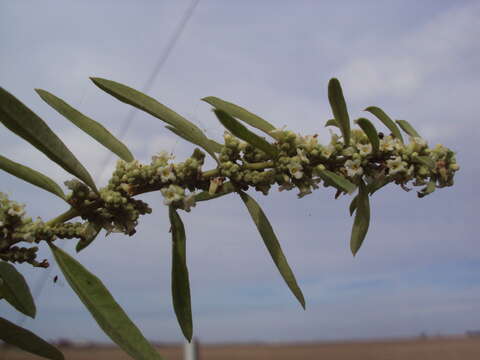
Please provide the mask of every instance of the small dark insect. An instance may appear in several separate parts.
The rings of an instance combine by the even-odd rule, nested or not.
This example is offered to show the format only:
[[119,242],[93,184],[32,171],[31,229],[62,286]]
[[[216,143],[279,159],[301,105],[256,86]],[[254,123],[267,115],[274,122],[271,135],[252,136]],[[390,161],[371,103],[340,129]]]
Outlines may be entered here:
[[381,132],[379,132],[378,135],[379,138],[382,139],[384,138],[384,134]]
[[55,284],[58,280],[58,276],[56,276],[58,275],[54,276],[53,281]]

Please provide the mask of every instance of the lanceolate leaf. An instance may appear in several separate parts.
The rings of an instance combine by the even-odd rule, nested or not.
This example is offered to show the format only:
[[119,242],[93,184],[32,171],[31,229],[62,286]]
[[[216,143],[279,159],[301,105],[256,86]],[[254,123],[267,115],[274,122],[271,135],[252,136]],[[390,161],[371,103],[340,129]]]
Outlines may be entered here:
[[2,295],[14,308],[31,317],[34,318],[37,311],[33,299],[32,295],[26,281],[22,274],[20,274],[14,266],[4,261],[0,261],[0,279],[2,279],[0,286]]
[[188,134],[197,145],[202,147],[216,160],[215,149],[212,143],[198,127],[169,108],[163,105],[156,100],[139,91],[125,85],[110,80],[99,78],[91,78],[92,81],[100,88],[121,101],[144,111],[176,128],[183,134]]
[[324,170],[319,172],[319,176],[329,185],[333,186],[338,189],[348,193],[352,193],[356,188],[356,186],[344,177],[336,174],[333,172],[326,170]]
[[169,206],[169,216],[171,224],[172,240],[172,297],[174,309],[179,324],[186,339],[190,342],[192,337],[193,328],[192,323],[191,302],[189,280],[188,270],[186,260],[186,238],[184,226],[180,217],[174,208]]
[[352,216],[355,211],[357,207],[357,196],[358,198],[357,194],[352,200],[350,204],[349,209],[350,216]]
[[350,140],[350,122],[347,107],[345,101],[340,83],[337,78],[333,78],[329,81],[328,88],[328,96],[330,104],[334,117],[338,124],[342,133],[345,142],[345,146],[349,146]]
[[134,359],[142,360],[149,359],[157,360],[162,359],[155,349],[144,337],[140,331],[131,320],[99,279],[85,268],[77,261],[65,252],[50,243],[49,244],[56,261],[67,281],[102,329],[109,337]]
[[374,153],[378,152],[379,150],[379,144],[380,142],[376,128],[374,126],[368,119],[364,118],[359,118],[356,122],[365,133],[369,139],[372,145],[372,149]]
[[53,132],[43,120],[41,119],[27,107],[12,95],[2,88],[0,88],[0,121],[9,129],[26,140],[38,149],[68,172],[74,175],[83,181],[93,189],[97,191],[93,180],[88,172],[58,137]]
[[14,266],[4,261],[0,261],[0,280],[1,278],[0,287],[3,298],[19,311],[33,318],[36,316],[36,308],[29,288],[22,274],[17,271]]
[[245,141],[254,147],[259,149],[263,151],[273,157],[275,157],[278,155],[278,151],[276,147],[269,143],[263,138],[250,131],[244,126],[224,111],[220,110],[214,110],[215,114],[219,120],[232,134],[241,139]]
[[252,126],[272,136],[271,131],[275,130],[274,126],[265,120],[243,108],[239,106],[229,102],[223,100],[216,97],[211,96],[201,99],[204,101],[215,107],[216,109],[221,110],[227,113],[231,116],[239,120],[243,121]]
[[134,157],[126,146],[109,132],[106,128],[96,121],[86,116],[75,109],[61,99],[50,93],[44,90],[37,89],[35,90],[44,101],[51,106],[67,119],[69,120],[78,127],[125,161],[130,162],[134,160]]
[[350,245],[353,256],[357,253],[361,246],[367,233],[369,225],[370,219],[370,213],[369,196],[368,191],[362,180],[359,186],[359,191],[358,195],[356,199],[356,203],[357,207],[353,226],[352,231]]
[[377,117],[391,132],[395,138],[398,138],[403,144],[403,138],[401,134],[399,129],[393,121],[383,110],[378,107],[372,106],[365,108],[365,111],[367,111],[371,113]]
[[281,275],[294,295],[305,310],[305,301],[301,290],[298,285],[294,275],[284,255],[280,245],[271,225],[263,211],[256,201],[244,192],[238,191],[249,212],[271,256]]
[[0,169],[1,169],[23,180],[41,188],[54,194],[65,200],[65,196],[60,186],[51,179],[43,174],[23,165],[10,160],[0,155]]
[[339,124],[338,123],[335,119],[330,119],[325,123],[325,127],[332,126],[340,128]]
[[64,358],[63,354],[55,347],[28,330],[18,326],[5,319],[0,317],[0,340],[1,340],[8,344],[13,345],[21,349],[44,358],[55,360],[63,360]]
[[396,120],[396,122],[404,132],[413,137],[420,137],[420,135],[418,133],[412,126],[408,121],[404,120]]
[[83,239],[79,240],[76,246],[76,249],[77,253],[81,251],[87,247],[95,240],[102,228],[99,224],[88,222],[83,234]]

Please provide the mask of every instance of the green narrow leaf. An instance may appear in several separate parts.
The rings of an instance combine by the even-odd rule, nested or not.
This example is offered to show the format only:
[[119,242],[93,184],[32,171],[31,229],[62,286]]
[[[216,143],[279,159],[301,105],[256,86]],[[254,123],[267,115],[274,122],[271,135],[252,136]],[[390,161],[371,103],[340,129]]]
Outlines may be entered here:
[[263,138],[250,131],[244,126],[224,111],[215,109],[214,112],[217,117],[222,124],[226,128],[234,135],[239,138],[245,141],[254,147],[259,149],[263,151],[274,158],[278,156],[278,151],[276,147],[269,143]]
[[214,194],[213,195],[211,194],[207,191],[203,191],[195,196],[195,200],[196,202],[205,201],[217,198],[226,195],[235,191],[235,189],[232,183],[231,182],[227,182],[222,184],[218,191]]
[[323,171],[318,172],[319,176],[323,180],[329,185],[333,186],[338,189],[350,194],[351,193],[356,189],[356,186],[344,177],[336,174],[333,172],[327,170],[323,170]]
[[396,122],[400,127],[403,131],[412,137],[420,137],[420,135],[418,133],[408,121],[404,120],[396,120]]
[[188,134],[195,142],[195,144],[204,148],[216,161],[215,147],[210,139],[208,139],[202,131],[198,127],[169,108],[163,105],[156,100],[143,93],[125,85],[110,80],[99,78],[91,78],[95,85],[104,91],[121,101],[142,110],[176,128],[183,134]]
[[272,124],[256,115],[241,107],[235,104],[228,102],[216,97],[211,96],[201,99],[211,105],[217,109],[225,112],[231,116],[239,120],[243,121],[251,126],[256,128],[260,130],[273,137],[274,137],[270,132],[276,129]]
[[370,143],[371,141],[373,153],[377,153],[379,150],[379,146],[380,142],[376,128],[374,126],[368,119],[364,118],[360,118],[356,120],[356,122],[365,133],[369,139]]
[[0,317],[0,340],[4,341],[5,343],[13,345],[23,350],[47,359],[58,360],[64,360],[63,354],[55,347],[28,330],[18,326],[5,319]]
[[338,123],[335,119],[330,119],[325,123],[325,127],[332,126],[340,128],[339,124]]
[[162,359],[154,347],[150,344],[116,301],[101,281],[72,257],[54,245],[50,243],[49,244],[56,261],[67,281],[102,329],[110,338],[134,359],[143,360],[149,359],[157,360]]
[[431,169],[434,169],[436,166],[434,160],[427,156],[417,156],[412,160],[415,162],[426,166]]
[[298,285],[294,275],[287,261],[272,227],[268,219],[259,205],[256,201],[243,191],[238,191],[249,212],[271,256],[281,275],[289,288],[305,310],[305,300],[301,290]]
[[99,224],[88,222],[86,227],[82,235],[84,237],[80,240],[79,240],[76,246],[76,251],[77,253],[81,251],[90,245],[96,238],[100,232],[102,228]]
[[101,144],[127,162],[133,161],[134,157],[127,147],[119,140],[109,132],[106,128],[96,121],[86,116],[66,103],[65,101],[46,91],[41,89],[35,89],[35,90],[43,100],[63,116],[96,140]]
[[46,123],[21,102],[11,94],[2,88],[0,88],[0,120],[7,128],[27,141],[68,172],[77,177],[84,182],[94,190],[98,191],[89,173],[65,145],[49,127]]
[[65,196],[62,190],[59,185],[54,182],[53,180],[39,172],[21,164],[10,160],[7,158],[0,155],[0,169],[1,169],[23,180],[41,188],[52,193],[65,200]]
[[19,311],[30,317],[34,318],[36,314],[36,308],[29,288],[22,274],[16,270],[14,266],[4,261],[0,261],[0,279],[2,279],[0,286],[4,299]]
[[368,191],[363,181],[360,181],[359,190],[357,197],[356,203],[357,207],[351,236],[350,245],[352,253],[355,256],[362,244],[367,233],[369,225],[370,219],[370,213],[369,196]]
[[349,146],[350,142],[350,122],[347,108],[342,89],[339,80],[335,78],[331,78],[329,82],[328,87],[328,95],[329,101],[334,117],[338,124],[342,133],[345,142],[345,146]]
[[417,192],[417,196],[420,198],[422,198],[432,193],[436,190],[436,182],[433,180],[431,180],[427,185],[427,186],[420,191]]
[[172,240],[172,298],[174,310],[179,324],[186,339],[190,342],[192,338],[193,327],[192,324],[191,301],[188,270],[186,260],[186,237],[183,223],[180,217],[174,208],[170,205],[169,210],[169,216],[171,224]]
[[[372,182],[367,185],[367,190],[370,195],[372,195],[377,191],[387,184],[389,183],[389,181],[387,177],[383,177],[381,178],[376,180]],[[350,216],[352,216],[357,206],[357,199],[358,195],[356,195],[353,199],[351,203],[349,208]]]
[[383,110],[378,107],[372,106],[365,108],[365,111],[367,111],[371,113],[377,117],[391,132],[394,137],[398,139],[403,143],[404,141],[399,129],[393,121]]
[[357,196],[358,198],[357,194],[352,200],[350,204],[349,209],[350,216],[352,216],[355,211],[357,207]]

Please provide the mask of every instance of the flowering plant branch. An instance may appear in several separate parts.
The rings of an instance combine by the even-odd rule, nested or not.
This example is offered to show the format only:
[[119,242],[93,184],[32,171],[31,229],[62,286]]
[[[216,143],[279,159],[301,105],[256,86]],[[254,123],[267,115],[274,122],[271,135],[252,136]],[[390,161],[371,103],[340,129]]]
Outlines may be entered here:
[[[369,197],[389,183],[394,183],[408,191],[410,186],[422,186],[417,195],[422,198],[439,188],[453,185],[454,174],[459,169],[453,151],[441,145],[432,148],[406,120],[393,120],[377,106],[366,109],[385,125],[391,134],[379,133],[370,120],[361,117],[354,122],[359,127],[352,130],[343,92],[337,79],[329,81],[328,96],[334,117],[325,124],[338,129],[340,134],[332,132],[329,144],[320,144],[316,135],[301,135],[287,129],[278,129],[263,119],[238,106],[215,97],[203,98],[210,105],[219,121],[226,129],[223,144],[210,139],[195,125],[147,95],[114,81],[92,77],[96,85],[119,100],[142,110],[166,122],[168,130],[197,146],[190,157],[181,162],[173,162],[174,157],[164,152],[155,155],[149,164],[143,164],[136,160],[126,146],[101,125],[78,111],[56,96],[43,90],[36,90],[40,97],[61,114],[120,157],[107,186],[98,189],[86,169],[41,119],[11,94],[1,88],[0,95],[0,121],[9,129],[29,142],[76,178],[65,183],[70,192],[65,194],[60,186],[45,175],[0,155],[0,168],[62,198],[69,206],[69,210],[49,221],[33,220],[25,214],[24,206],[0,193],[0,296],[20,311],[30,316],[35,316],[35,306],[26,282],[11,264],[25,262],[37,267],[49,267],[48,260],[36,261],[37,247],[30,244],[47,243],[68,282],[108,336],[135,359],[157,359],[161,358],[116,302],[100,280],[69,255],[54,245],[55,239],[77,239],[77,253],[90,245],[101,230],[134,236],[140,216],[151,213],[149,205],[134,196],[159,190],[169,210],[172,238],[172,296],[174,309],[184,336],[189,340],[193,335],[188,272],[185,251],[185,229],[177,210],[190,211],[198,202],[211,200],[230,193],[237,193],[247,208],[278,270],[293,294],[305,309],[305,300],[268,219],[258,204],[246,191],[253,188],[266,196],[274,185],[281,191],[297,189],[299,198],[309,195],[321,186],[335,189],[335,198],[357,192],[350,205],[350,214],[355,214],[350,243],[353,256],[357,253],[367,233],[370,219]],[[63,358],[60,352],[36,336],[4,319],[0,319],[1,334],[14,331],[22,334],[16,339],[2,334],[0,338],[23,348],[28,341],[40,343],[38,354],[51,359]],[[216,161],[216,168],[203,170],[204,161],[207,153]],[[241,123],[263,132],[268,138],[260,136]],[[400,130],[408,135],[409,141],[404,140]]]

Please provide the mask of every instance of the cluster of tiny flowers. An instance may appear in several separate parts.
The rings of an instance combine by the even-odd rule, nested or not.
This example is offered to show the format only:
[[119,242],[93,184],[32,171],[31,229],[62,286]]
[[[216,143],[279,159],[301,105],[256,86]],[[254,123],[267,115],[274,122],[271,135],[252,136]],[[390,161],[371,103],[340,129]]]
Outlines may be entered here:
[[20,242],[37,243],[43,240],[48,241],[52,241],[57,238],[56,233],[53,229],[45,224],[39,219],[34,221],[29,217],[25,217],[25,206],[14,201],[9,200],[5,194],[0,193],[0,259],[6,261],[23,263],[27,262],[35,266],[44,267],[48,264],[44,261],[39,263],[36,259],[37,246],[28,248],[13,246]]
[[82,218],[105,229],[109,232],[121,232],[130,235],[134,234],[140,216],[151,212],[151,208],[145,202],[133,198],[127,188],[119,187],[119,191],[113,190],[109,187],[101,189],[98,194],[89,189],[86,185],[77,180],[72,180],[65,183],[72,191],[67,195],[67,199],[72,206],[80,213]]
[[[278,185],[280,191],[298,189],[299,198],[309,194],[321,184],[326,187],[334,184],[325,181],[325,170],[338,175],[357,185],[362,181],[376,189],[392,181],[408,191],[407,182],[416,186],[426,186],[418,193],[421,198],[438,188],[453,185],[454,173],[459,170],[453,151],[441,145],[430,148],[423,138],[411,136],[406,144],[392,135],[378,134],[379,142],[378,149],[374,149],[367,135],[360,129],[351,130],[349,145],[345,145],[341,136],[332,132],[330,142],[325,145],[319,143],[316,135],[303,136],[284,129],[271,131],[276,157],[239,139],[228,132],[224,133],[224,143],[218,155],[216,168],[202,173],[205,154],[197,148],[184,162],[173,163],[173,156],[165,152],[153,156],[150,164],[142,164],[136,160],[129,162],[119,160],[108,185],[96,192],[78,180],[72,180],[65,183],[71,191],[67,196],[67,200],[86,222],[82,223],[66,223],[48,226],[40,220],[33,221],[25,217],[24,206],[10,200],[5,195],[0,195],[0,258],[12,261],[27,261],[37,266],[44,266],[46,263],[35,263],[35,248],[26,249],[11,246],[21,241],[29,242],[52,241],[56,238],[77,238],[84,240],[91,236],[92,229],[105,229],[109,232],[121,232],[133,236],[140,216],[151,212],[150,206],[142,201],[134,199],[135,195],[158,190],[163,196],[165,205],[189,211],[194,207],[198,189],[214,195],[223,191],[246,190],[250,187],[267,195],[273,185]],[[337,196],[345,191],[337,189]]]
[[[320,172],[328,170],[347,179],[357,185],[361,179],[370,183],[375,181],[384,183],[393,182],[404,186],[411,181],[413,185],[420,186],[432,183],[437,187],[449,186],[453,184],[454,173],[459,169],[453,152],[441,145],[430,148],[425,140],[419,137],[410,137],[409,142],[405,144],[391,135],[387,136],[379,135],[379,150],[375,151],[366,134],[360,129],[351,130],[351,139],[349,145],[345,146],[340,136],[332,132],[329,144],[323,145],[318,142],[316,135],[301,136],[285,129],[279,129],[271,132],[277,141],[273,144],[278,148],[278,157],[272,158],[262,151],[246,144],[229,133],[224,134],[225,144],[220,154],[220,163],[219,167],[222,178],[211,179],[210,193],[214,193],[218,187],[219,181],[223,182],[226,178],[239,187],[245,189],[252,186],[266,195],[273,184],[279,185],[279,191],[297,188],[299,198],[311,193],[321,183]],[[255,164],[265,163],[263,168],[255,169]],[[425,196],[425,189],[419,192],[419,196]]]
[[[142,164],[135,160],[128,163],[122,160],[119,160],[111,180],[108,185],[107,189],[120,192],[126,195],[132,195],[148,191],[159,190],[163,196],[165,205],[171,205],[189,212],[191,208],[195,206],[195,196],[194,192],[198,187],[204,161],[205,154],[196,149],[192,155],[183,162],[175,164],[172,161],[174,157],[166,152],[162,152],[152,157],[151,164]],[[186,188],[190,190],[190,195],[185,193]]]

